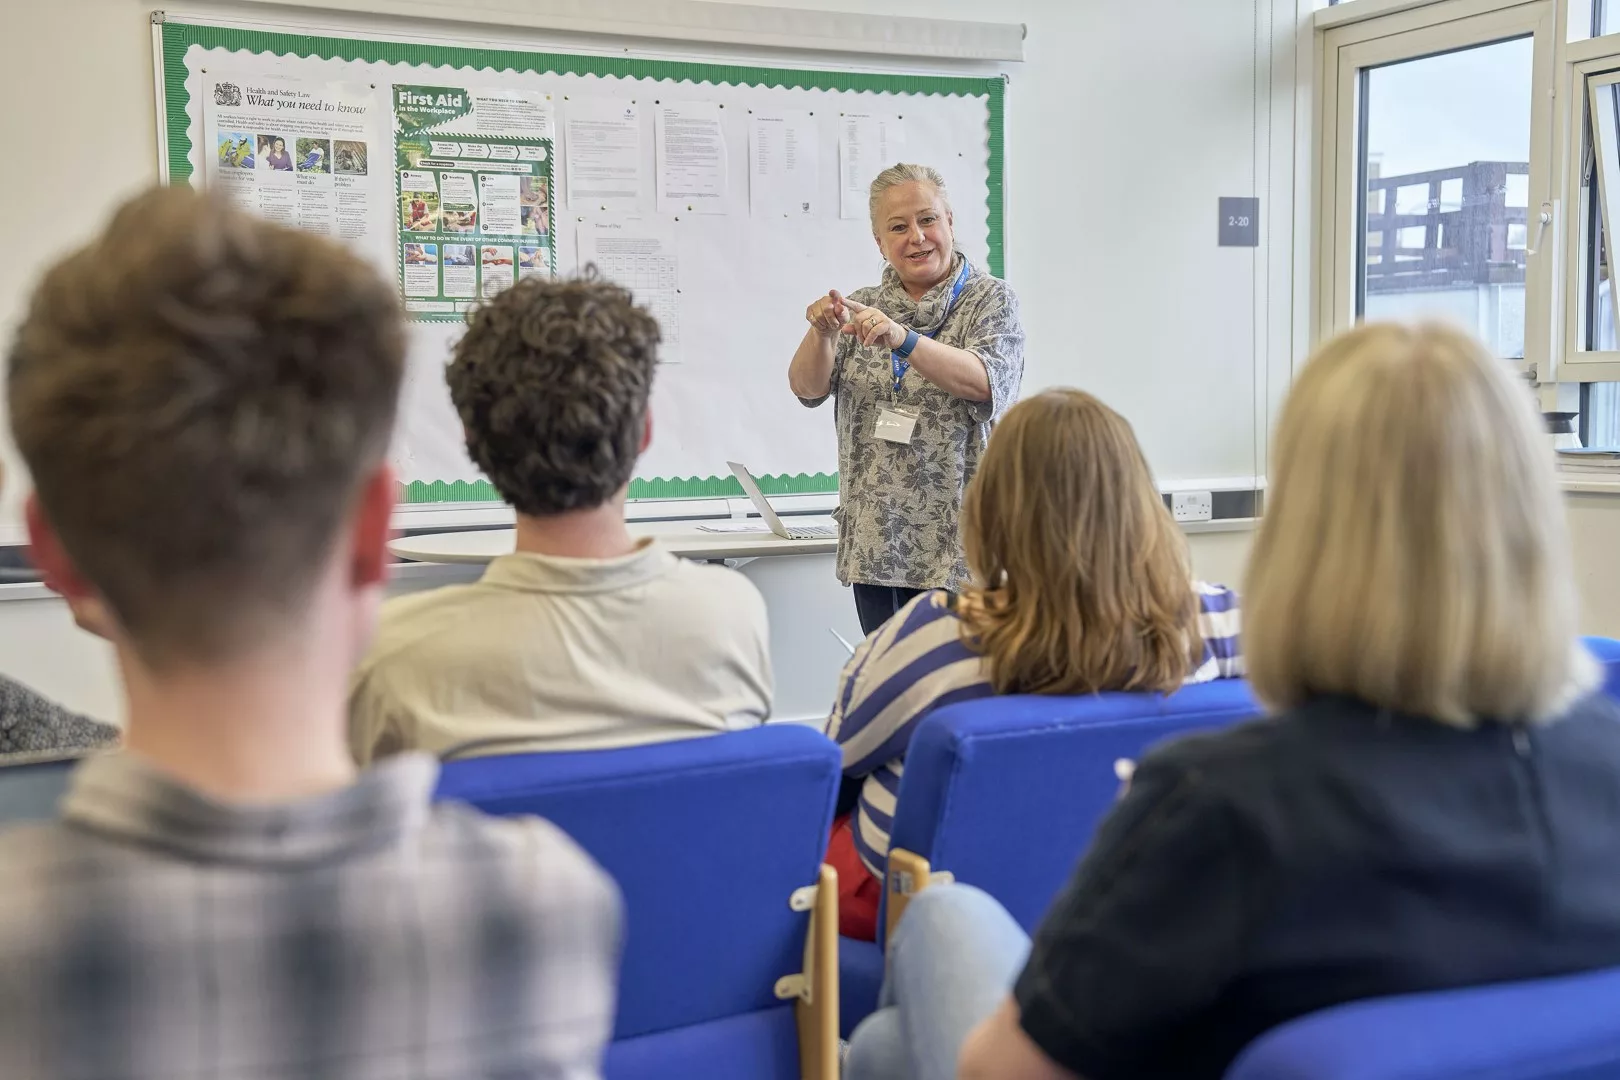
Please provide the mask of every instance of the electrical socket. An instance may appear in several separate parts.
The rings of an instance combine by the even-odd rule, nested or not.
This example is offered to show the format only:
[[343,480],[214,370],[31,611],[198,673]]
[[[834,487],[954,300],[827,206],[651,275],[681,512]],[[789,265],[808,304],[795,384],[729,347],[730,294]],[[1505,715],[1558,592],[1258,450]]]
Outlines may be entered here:
[[1203,522],[1212,520],[1212,493],[1207,491],[1177,492],[1172,494],[1172,510],[1174,519],[1178,522]]

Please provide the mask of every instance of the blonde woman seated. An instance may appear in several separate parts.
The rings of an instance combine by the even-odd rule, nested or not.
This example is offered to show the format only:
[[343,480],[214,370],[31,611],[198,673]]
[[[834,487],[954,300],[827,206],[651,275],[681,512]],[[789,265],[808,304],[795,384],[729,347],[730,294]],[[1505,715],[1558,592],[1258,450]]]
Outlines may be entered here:
[[1280,419],[1267,504],[1245,585],[1245,657],[1253,687],[1275,716],[1175,742],[1149,754],[1030,944],[992,900],[973,889],[929,889],[908,908],[889,958],[895,1009],[878,1014],[853,1036],[846,1076],[1015,1080],[1218,1079],[1256,1036],[1306,1013],[1361,999],[1571,973],[1620,963],[1620,708],[1596,691],[1600,671],[1579,643],[1563,506],[1531,396],[1506,366],[1458,330],[1381,325],[1362,328],[1331,342],[1306,364]]
[[842,934],[873,940],[894,808],[907,747],[918,724],[937,707],[996,694],[1079,695],[1111,690],[1169,692],[1186,683],[1242,675],[1237,598],[1229,589],[1193,581],[1184,537],[1167,510],[1129,423],[1093,396],[1076,390],[1058,388],[1021,401],[1000,422],[963,500],[961,539],[976,584],[959,594],[937,590],[919,595],[859,647],[844,671],[826,732],[843,746],[846,778],[864,778],[857,811],[836,825],[828,857],[839,873]]

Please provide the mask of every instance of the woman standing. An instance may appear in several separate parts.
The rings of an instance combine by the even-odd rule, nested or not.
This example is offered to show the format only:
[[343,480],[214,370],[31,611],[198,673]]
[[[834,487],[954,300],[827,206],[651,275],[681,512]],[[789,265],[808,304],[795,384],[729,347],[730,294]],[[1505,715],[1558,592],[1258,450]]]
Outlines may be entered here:
[[874,237],[888,265],[878,286],[856,290],[848,298],[833,290],[810,305],[805,316],[810,326],[789,367],[790,388],[808,408],[834,397],[839,449],[840,488],[838,578],[853,587],[863,632],[870,634],[916,595],[930,588],[957,588],[969,580],[957,531],[963,493],[983,454],[993,423],[1017,397],[1022,375],[1024,338],[1013,290],[956,251],[952,213],[942,176],[927,165],[899,164],[883,171],[872,183],[869,206]]

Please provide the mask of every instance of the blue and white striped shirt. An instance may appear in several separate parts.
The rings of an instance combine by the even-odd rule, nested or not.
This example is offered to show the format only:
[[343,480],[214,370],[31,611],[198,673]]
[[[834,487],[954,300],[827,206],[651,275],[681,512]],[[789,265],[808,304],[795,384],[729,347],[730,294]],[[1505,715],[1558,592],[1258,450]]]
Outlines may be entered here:
[[[844,669],[826,731],[842,748],[845,775],[865,778],[853,835],[858,854],[874,876],[883,877],[905,752],[919,722],[935,709],[994,694],[983,658],[964,644],[951,594],[941,589],[921,594],[860,645]],[[1188,684],[1244,675],[1239,643],[1240,615],[1237,595],[1227,587],[1194,582],[1200,605],[1199,628],[1204,640],[1203,662],[1186,680]]]

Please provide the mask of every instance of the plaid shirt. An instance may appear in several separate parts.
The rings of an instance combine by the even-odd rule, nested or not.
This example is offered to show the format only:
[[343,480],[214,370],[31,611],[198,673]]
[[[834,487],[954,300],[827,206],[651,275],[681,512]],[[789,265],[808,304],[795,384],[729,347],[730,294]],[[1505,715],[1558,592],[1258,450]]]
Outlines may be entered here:
[[9,1080],[563,1080],[596,1078],[612,1025],[621,913],[612,881],[558,829],[538,819],[491,819],[459,806],[430,807],[438,766],[424,755],[402,755],[367,771],[348,789],[290,804],[255,809],[220,805],[166,779],[131,755],[116,752],[89,759],[77,770],[59,822],[0,833],[0,1077]]

